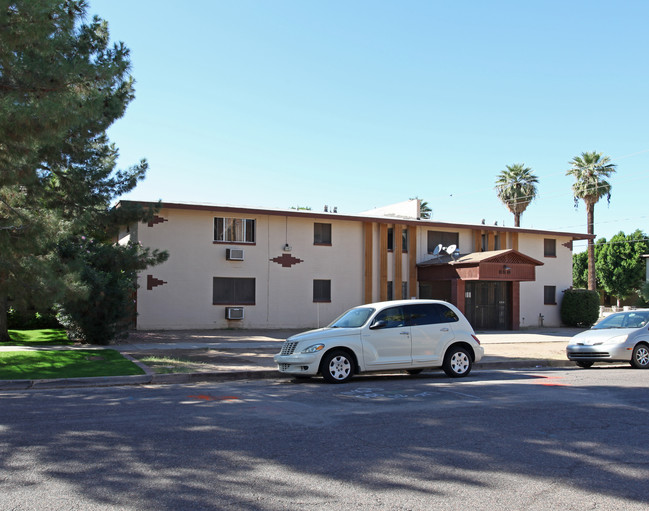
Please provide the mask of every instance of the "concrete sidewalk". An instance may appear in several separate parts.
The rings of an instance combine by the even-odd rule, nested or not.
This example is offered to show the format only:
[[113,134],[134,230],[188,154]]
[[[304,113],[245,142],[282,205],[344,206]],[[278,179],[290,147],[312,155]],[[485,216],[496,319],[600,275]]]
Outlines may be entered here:
[[[289,378],[278,373],[272,358],[280,349],[285,338],[300,330],[187,330],[183,331],[140,331],[131,333],[128,339],[107,347],[117,350],[145,370],[145,375],[133,376],[38,380],[0,380],[0,390],[142,384],[188,383],[192,382],[263,378]],[[515,331],[480,331],[476,333],[485,349],[485,356],[473,369],[504,369],[575,366],[566,359],[565,348],[570,338],[583,329],[557,328]],[[196,371],[189,373],[157,374],[138,360],[147,356],[168,357],[195,362]],[[49,346],[41,348],[11,347],[0,347],[3,351],[37,349],[92,349],[96,346],[58,347]]]

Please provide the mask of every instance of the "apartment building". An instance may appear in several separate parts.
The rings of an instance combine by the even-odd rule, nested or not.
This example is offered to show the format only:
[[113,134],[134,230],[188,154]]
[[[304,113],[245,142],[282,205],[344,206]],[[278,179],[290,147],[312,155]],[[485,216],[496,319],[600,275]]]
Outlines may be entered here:
[[438,298],[452,302],[462,310],[476,329],[517,329],[532,326],[559,326],[559,309],[563,291],[572,285],[572,241],[589,238],[584,234],[494,226],[445,223],[419,218],[419,200],[412,200],[356,215],[345,215],[330,211],[321,212],[246,208],[220,205],[165,203],[151,222],[124,226],[119,236],[119,243],[139,242],[144,246],[169,251],[169,261],[146,270],[138,277],[136,329],[305,328],[324,326],[348,308],[364,303],[405,298]]

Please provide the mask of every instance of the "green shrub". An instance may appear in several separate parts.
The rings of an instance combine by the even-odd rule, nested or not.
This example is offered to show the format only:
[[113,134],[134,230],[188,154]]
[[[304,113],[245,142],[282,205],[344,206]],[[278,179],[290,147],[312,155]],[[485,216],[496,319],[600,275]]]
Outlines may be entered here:
[[168,256],[166,252],[151,251],[133,243],[122,245],[99,242],[84,236],[73,238],[59,245],[61,256],[76,266],[84,292],[67,296],[59,306],[57,318],[72,340],[88,343],[105,345],[116,339],[127,337],[129,328],[135,317],[135,305],[134,301],[137,272],[166,260]]
[[565,290],[561,306],[561,317],[562,323],[568,326],[581,327],[590,327],[596,322],[599,316],[599,294],[595,291],[583,289],[571,289]]
[[10,306],[7,313],[8,329],[17,330],[57,329],[61,327],[54,311],[38,312],[33,310],[29,311],[20,312]]

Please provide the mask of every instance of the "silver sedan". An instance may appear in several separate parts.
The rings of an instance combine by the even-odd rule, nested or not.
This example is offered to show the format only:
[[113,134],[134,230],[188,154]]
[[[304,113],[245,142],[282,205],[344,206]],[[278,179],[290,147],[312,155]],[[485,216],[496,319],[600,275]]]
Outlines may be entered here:
[[568,360],[575,361],[578,366],[585,368],[591,367],[594,362],[628,362],[635,368],[649,369],[649,309],[640,309],[616,313],[606,317],[588,330],[573,337],[566,349]]

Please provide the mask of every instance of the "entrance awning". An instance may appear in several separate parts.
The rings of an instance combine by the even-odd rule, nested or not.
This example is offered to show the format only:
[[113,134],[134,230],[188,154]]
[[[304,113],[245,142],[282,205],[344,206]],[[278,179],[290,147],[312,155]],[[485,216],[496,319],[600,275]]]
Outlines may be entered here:
[[429,281],[461,280],[492,281],[506,281],[519,282],[535,280],[535,267],[545,264],[512,249],[478,252],[461,255],[455,259],[447,255],[439,256],[417,265],[418,280],[422,282]]

